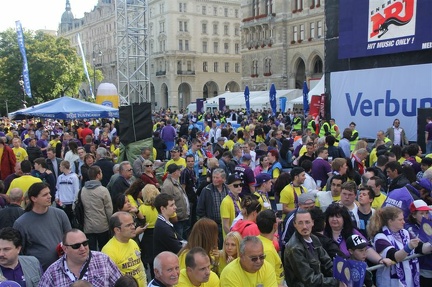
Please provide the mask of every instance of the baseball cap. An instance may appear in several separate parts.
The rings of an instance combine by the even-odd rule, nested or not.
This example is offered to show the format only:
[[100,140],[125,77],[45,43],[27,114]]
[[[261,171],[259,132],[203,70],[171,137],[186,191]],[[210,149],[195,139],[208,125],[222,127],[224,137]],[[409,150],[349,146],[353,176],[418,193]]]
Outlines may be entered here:
[[173,151],[178,152],[182,152],[182,148],[179,146],[175,146],[170,150]]
[[305,204],[311,203],[310,201],[314,202],[315,204],[316,197],[316,193],[314,192],[304,192],[306,193],[302,193],[298,198],[298,203],[302,205]]
[[266,173],[261,173],[256,176],[256,184],[255,182],[254,186],[259,186],[266,182],[270,181],[272,179],[270,175]]
[[171,174],[178,170],[181,170],[181,166],[178,165],[173,163],[174,164],[170,164],[167,168],[168,173]]
[[418,181],[417,180],[417,184],[421,186],[421,187],[425,189],[429,192],[431,192],[432,190],[432,183],[429,179],[425,178],[423,178]]
[[420,199],[421,200],[416,200],[411,203],[409,208],[410,210],[410,212],[421,211],[431,211],[432,209],[426,203],[426,202]]
[[351,235],[346,239],[346,243],[347,249],[352,249],[352,250],[356,249],[360,249],[364,248],[368,246],[368,244],[365,239],[358,235]]
[[7,281],[0,282],[0,287],[20,287],[21,285],[14,281],[7,280]]
[[244,154],[241,159],[241,161],[248,161],[252,160],[251,155],[249,154]]
[[227,184],[231,184],[235,182],[240,181],[241,183],[242,179],[236,174],[233,174],[229,175],[227,182]]

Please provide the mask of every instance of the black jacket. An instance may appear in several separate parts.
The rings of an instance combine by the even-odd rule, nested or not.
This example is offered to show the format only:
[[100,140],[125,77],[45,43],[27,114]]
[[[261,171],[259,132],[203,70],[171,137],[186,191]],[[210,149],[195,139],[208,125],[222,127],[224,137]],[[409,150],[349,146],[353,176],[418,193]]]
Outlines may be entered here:
[[10,204],[10,205],[0,210],[0,229],[4,228],[5,227],[12,227],[16,219],[21,216],[24,212],[24,210],[19,205],[15,204]]
[[166,155],[165,151],[167,147],[164,141],[159,137],[154,137],[153,140],[153,147],[156,149],[157,153],[157,160],[165,160],[166,156]]
[[284,257],[284,263],[285,279],[289,287],[300,287],[339,286],[339,282],[333,276],[332,272],[333,262],[322,246],[319,240],[315,235],[311,235],[314,248],[313,255],[309,250],[308,246],[300,234],[296,231],[289,241],[286,246]]
[[99,166],[101,169],[103,177],[101,181],[102,185],[106,187],[109,182],[112,175],[113,175],[113,170],[114,164],[111,160],[104,158],[102,158],[97,161],[96,162],[94,165]]
[[170,251],[176,254],[179,252],[182,247],[182,243],[178,238],[177,234],[174,228],[159,218],[158,218],[155,224],[153,235],[153,252],[154,250],[153,256],[155,257],[160,253],[164,251]]

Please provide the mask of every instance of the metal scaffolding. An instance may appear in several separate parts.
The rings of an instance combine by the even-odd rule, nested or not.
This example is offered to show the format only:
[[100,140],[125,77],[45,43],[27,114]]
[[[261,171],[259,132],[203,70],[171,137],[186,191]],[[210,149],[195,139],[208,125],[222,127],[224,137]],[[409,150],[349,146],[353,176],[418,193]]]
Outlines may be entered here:
[[150,75],[149,62],[150,58],[148,37],[149,33],[149,13],[148,0],[116,0],[115,4],[116,14],[116,30],[118,74],[118,90],[120,98],[120,105],[128,105],[135,103],[150,102]]

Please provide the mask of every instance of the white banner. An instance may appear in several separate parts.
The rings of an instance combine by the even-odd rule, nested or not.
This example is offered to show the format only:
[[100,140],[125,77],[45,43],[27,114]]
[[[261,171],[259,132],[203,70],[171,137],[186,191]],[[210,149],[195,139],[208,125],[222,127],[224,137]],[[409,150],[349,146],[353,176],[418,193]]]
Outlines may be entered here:
[[409,141],[417,141],[417,108],[432,108],[432,64],[419,65],[338,72],[331,73],[330,81],[331,89],[331,113],[342,132],[344,128],[348,127],[351,121],[356,122],[360,137],[375,138],[378,130],[386,131],[393,123],[396,118],[400,120],[400,125],[405,131]]

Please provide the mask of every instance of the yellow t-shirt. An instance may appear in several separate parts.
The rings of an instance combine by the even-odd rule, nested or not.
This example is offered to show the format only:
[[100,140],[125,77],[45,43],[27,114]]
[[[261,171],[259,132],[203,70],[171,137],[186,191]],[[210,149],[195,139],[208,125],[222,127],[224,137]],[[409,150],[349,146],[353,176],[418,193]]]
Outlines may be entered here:
[[15,155],[16,159],[17,162],[21,162],[26,159],[27,156],[28,158],[28,154],[27,152],[24,148],[20,147],[17,148],[13,147],[12,149]]
[[[229,220],[229,225],[230,227],[235,218],[236,217],[234,203],[232,199],[228,194],[222,201],[220,207],[221,220],[222,222],[224,218],[228,218]],[[239,199],[236,203],[239,209],[240,210],[241,210],[240,201],[240,197]],[[223,229],[223,237],[227,236],[226,235],[225,231]]]
[[138,198],[138,201],[133,198],[132,195],[127,195],[128,198],[131,205],[132,206],[137,208],[143,204],[142,200]]
[[144,204],[140,205],[139,210],[146,218],[146,223],[148,223],[148,229],[154,228],[157,218],[158,214],[157,209],[149,205]]
[[[178,287],[189,287],[194,286],[189,279],[187,275],[186,269],[182,269],[180,272],[179,280],[177,285],[175,286]],[[218,287],[220,286],[219,277],[212,271],[210,271],[210,276],[208,282],[202,283],[201,282],[200,287]]]
[[52,140],[50,141],[49,142],[49,146],[55,149],[58,143],[60,143],[60,140]]
[[128,243],[123,243],[119,241],[114,237],[109,240],[109,242],[102,248],[102,252],[109,256],[111,260],[115,263],[118,268],[123,275],[130,275],[134,277],[138,283],[139,287],[143,287],[147,286],[146,274],[144,268],[144,266],[141,260],[141,253],[137,243],[132,239],[129,240]]
[[239,144],[243,144],[245,142],[244,139],[240,138],[237,140],[238,145]]
[[275,270],[271,264],[265,260],[263,265],[260,270],[254,273],[251,273],[244,271],[240,264],[240,258],[237,258],[225,267],[222,272],[220,278],[220,286],[227,287],[235,287],[246,286],[244,287],[257,286],[274,287],[278,286]]
[[255,193],[254,191],[254,195],[257,196],[258,200],[263,208],[265,209],[263,210],[267,209],[271,209],[271,203],[270,203],[265,195],[261,195],[257,190]]
[[387,197],[385,194],[381,193],[380,192],[380,196],[374,198],[374,199],[371,206],[373,208],[376,210],[381,208],[382,204],[383,204]]
[[14,179],[11,183],[9,188],[7,192],[7,195],[9,195],[11,190],[14,188],[20,188],[23,192],[24,196],[26,195],[29,188],[29,187],[35,183],[41,182],[43,181],[39,178],[29,175],[24,175],[22,176]]
[[264,254],[266,254],[266,258],[265,260],[271,264],[274,267],[277,279],[278,284],[283,284],[284,276],[284,271],[281,259],[278,254],[274,246],[273,241],[266,238],[260,235],[259,234],[258,238],[262,241],[264,250]]
[[186,167],[186,160],[183,158],[181,157],[177,160],[172,159],[168,161],[165,165],[165,171],[164,171],[166,174],[168,166],[175,163],[176,165],[181,166],[184,168]]
[[233,148],[235,144],[233,140],[228,140],[224,143],[223,147],[229,149],[227,150],[232,151]]
[[280,198],[280,203],[282,203],[286,204],[288,208],[292,209],[296,208],[295,204],[295,200],[294,191],[296,192],[297,196],[297,197],[301,195],[303,190],[304,194],[307,190],[304,186],[299,187],[295,187],[291,184],[289,184],[281,191]]

